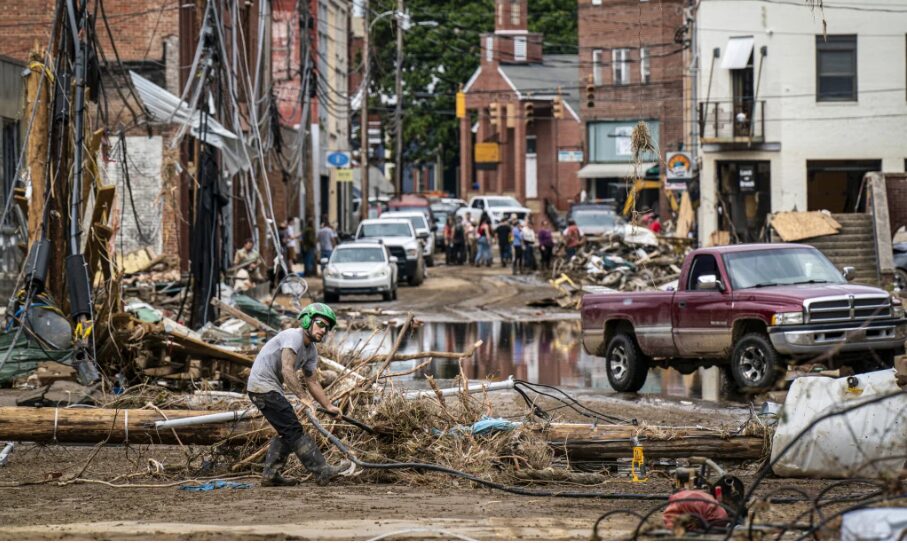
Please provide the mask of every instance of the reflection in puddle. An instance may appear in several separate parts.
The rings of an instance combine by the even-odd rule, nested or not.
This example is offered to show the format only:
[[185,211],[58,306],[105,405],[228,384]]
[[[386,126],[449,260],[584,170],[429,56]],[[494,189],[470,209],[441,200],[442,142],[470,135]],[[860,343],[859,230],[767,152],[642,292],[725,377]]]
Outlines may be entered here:
[[[604,359],[586,354],[581,343],[581,323],[576,320],[542,322],[513,322],[493,321],[448,323],[426,322],[401,343],[400,353],[412,353],[430,351],[463,352],[480,339],[483,343],[470,360],[464,363],[464,370],[470,379],[504,379],[511,375],[520,380],[555,386],[611,391],[604,365]],[[698,372],[686,376],[672,370],[654,369],[650,374],[641,392],[686,397],[700,397],[700,387]],[[361,344],[369,339],[370,332],[351,332],[345,336],[347,348],[363,348],[363,353],[387,352],[395,340],[395,333],[387,336],[383,342],[379,337],[373,337],[367,345]],[[453,379],[459,371],[457,360],[434,359],[430,365],[416,375],[404,378],[424,381],[423,373],[439,379]],[[404,371],[423,361],[406,361],[392,363],[391,371]]]

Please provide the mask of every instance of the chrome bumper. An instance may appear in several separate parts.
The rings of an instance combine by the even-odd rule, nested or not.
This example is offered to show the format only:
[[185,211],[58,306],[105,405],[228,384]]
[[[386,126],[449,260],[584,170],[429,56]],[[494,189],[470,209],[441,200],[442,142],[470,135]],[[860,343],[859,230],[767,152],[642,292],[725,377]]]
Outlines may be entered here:
[[792,329],[788,327],[774,327],[769,329],[769,336],[776,350],[780,353],[790,355],[801,355],[820,354],[832,348],[842,352],[887,349],[902,349],[907,339],[907,320],[898,320],[872,324],[864,326],[840,324],[836,326],[825,326],[812,328],[798,327]]

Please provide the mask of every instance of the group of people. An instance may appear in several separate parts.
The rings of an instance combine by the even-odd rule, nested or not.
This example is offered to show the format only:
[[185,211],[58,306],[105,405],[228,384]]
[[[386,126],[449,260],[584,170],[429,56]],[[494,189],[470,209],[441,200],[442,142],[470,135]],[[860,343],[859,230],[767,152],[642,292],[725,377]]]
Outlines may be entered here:
[[471,213],[466,212],[465,218],[449,216],[443,231],[446,250],[446,264],[451,265],[461,265],[469,263],[475,266],[491,266],[493,262],[492,247],[496,244],[499,249],[501,267],[511,266],[514,274],[538,270],[539,264],[536,258],[536,247],[540,255],[540,266],[542,270],[550,269],[554,245],[552,234],[547,220],[542,221],[540,228],[537,233],[529,221],[521,220],[512,215],[501,220],[497,226],[493,228],[491,219],[485,211],[480,215],[477,226],[473,224]]
[[[297,233],[295,225],[297,221],[295,217],[282,221],[277,225],[281,252],[288,272],[294,263],[303,265],[303,275],[307,277],[317,276],[318,270],[316,257],[329,259],[335,246],[339,243],[337,234],[325,215],[321,222],[321,227],[316,230],[313,219],[308,219],[301,233]],[[256,283],[270,282],[271,288],[276,288],[286,275],[283,269],[276,261],[270,267],[265,263],[252,238],[248,238],[235,253],[232,265],[227,271],[234,277],[234,285],[239,290],[250,290]]]

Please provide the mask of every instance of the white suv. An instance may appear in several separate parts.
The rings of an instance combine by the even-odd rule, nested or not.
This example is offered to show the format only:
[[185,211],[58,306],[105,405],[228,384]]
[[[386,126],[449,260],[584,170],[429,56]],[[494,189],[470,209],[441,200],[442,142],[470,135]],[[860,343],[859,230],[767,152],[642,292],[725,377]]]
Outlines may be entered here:
[[382,243],[366,241],[341,244],[334,250],[329,260],[323,258],[321,262],[324,268],[323,281],[325,303],[337,302],[342,294],[381,294],[385,301],[397,299],[397,260]]
[[416,236],[415,231],[408,219],[368,219],[360,222],[356,235],[357,240],[381,241],[387,248],[392,256],[397,257],[398,277],[402,280],[407,280],[410,285],[417,286],[424,282],[425,268],[422,243]]
[[435,235],[426,217],[423,213],[416,211],[389,211],[381,214],[380,219],[405,219],[410,221],[416,233],[416,236],[423,242],[423,254],[427,266],[434,267],[434,261]]

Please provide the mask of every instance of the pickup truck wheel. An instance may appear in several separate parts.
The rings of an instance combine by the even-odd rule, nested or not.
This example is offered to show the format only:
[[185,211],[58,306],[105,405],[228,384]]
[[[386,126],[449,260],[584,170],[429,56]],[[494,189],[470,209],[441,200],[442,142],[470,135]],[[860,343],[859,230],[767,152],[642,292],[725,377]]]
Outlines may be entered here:
[[610,384],[615,391],[622,392],[638,392],[645,383],[648,373],[648,365],[638,347],[632,335],[624,332],[619,332],[609,342],[605,352],[607,376]]
[[730,366],[731,373],[737,385],[741,390],[750,392],[769,388],[776,380],[779,369],[779,355],[766,335],[759,333],[751,333],[742,337],[737,343],[734,349]]

